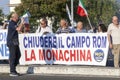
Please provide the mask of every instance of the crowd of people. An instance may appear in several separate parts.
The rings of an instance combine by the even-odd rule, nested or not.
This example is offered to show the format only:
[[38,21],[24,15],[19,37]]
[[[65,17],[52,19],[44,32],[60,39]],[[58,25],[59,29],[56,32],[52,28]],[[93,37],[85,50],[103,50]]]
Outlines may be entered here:
[[[88,30],[85,28],[84,27],[83,22],[82,21],[78,21],[76,25],[77,26],[72,27],[68,25],[68,21],[65,19],[61,19],[59,24],[60,26],[56,31],[55,33],[57,34],[64,33],[96,33],[107,32],[107,27],[103,24],[99,24],[97,27],[97,29],[95,28]],[[42,18],[40,21],[39,25],[36,31],[34,32],[37,33],[43,34],[50,33],[54,33],[52,30],[51,26],[48,25],[48,22],[46,18]],[[5,21],[2,27],[2,29],[8,29],[8,26],[9,22],[13,19],[11,17],[9,21]],[[21,30],[19,30],[19,33],[25,33],[27,32],[22,29],[26,26],[24,24],[22,28],[21,26]],[[27,31],[28,33],[31,31]],[[18,26],[18,21],[17,24]]]
[[[100,24],[99,23],[98,28],[95,32],[95,29],[86,30],[84,27],[83,22],[79,21],[77,23],[75,27],[73,27],[69,26],[67,20],[65,19],[61,19],[60,22],[60,26],[56,31],[55,33],[57,34],[66,33],[102,33],[107,32],[107,28],[104,24]],[[50,29],[52,28],[47,25],[47,19],[43,18],[40,23],[40,25],[36,31],[36,33],[44,34],[49,33],[53,33],[52,29]]]
[[[13,13],[11,17],[11,19],[8,26],[7,24],[6,24],[8,27],[7,44],[8,47],[10,52],[10,58],[9,56],[10,66],[10,76],[18,76],[19,74],[18,72],[17,74],[16,67],[19,62],[20,56],[21,52],[20,54],[19,44],[18,37],[19,31],[21,31],[22,27],[24,24],[24,20],[22,19],[20,24],[18,26],[17,24],[18,20],[18,16],[17,13]],[[103,24],[99,24],[98,26],[97,33],[106,33],[108,34],[108,38],[110,47],[111,50],[112,48],[112,53],[114,56],[114,67],[118,68],[119,67],[120,49],[120,34],[119,36],[120,30],[120,26],[117,15],[112,17],[112,23],[108,26],[108,30],[107,27]],[[87,31],[84,27],[83,22],[79,21],[77,23],[76,27],[70,27],[68,24],[67,20],[65,19],[61,19],[60,22],[60,26],[55,33],[57,34],[66,33],[87,33],[91,32],[95,33],[94,32],[93,28],[92,31]],[[45,34],[51,34],[53,33],[52,29],[48,26],[48,22],[46,18],[42,18],[40,22],[40,26],[38,26],[38,30],[37,28],[36,33]],[[5,26],[4,29],[6,28]]]

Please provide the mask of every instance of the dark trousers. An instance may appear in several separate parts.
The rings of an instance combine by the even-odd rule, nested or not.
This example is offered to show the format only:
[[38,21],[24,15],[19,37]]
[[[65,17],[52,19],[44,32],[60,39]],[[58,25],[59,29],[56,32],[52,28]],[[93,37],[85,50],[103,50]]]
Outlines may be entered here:
[[19,65],[19,60],[21,55],[20,50],[18,45],[14,46],[16,45],[10,45],[12,46],[8,46],[10,54],[9,58],[10,64],[10,72],[16,72],[16,67],[18,63]]

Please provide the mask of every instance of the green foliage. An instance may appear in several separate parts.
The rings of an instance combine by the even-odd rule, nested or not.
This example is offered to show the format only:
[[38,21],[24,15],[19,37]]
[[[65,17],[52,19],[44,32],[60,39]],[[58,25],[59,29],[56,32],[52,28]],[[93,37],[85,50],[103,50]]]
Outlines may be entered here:
[[66,18],[67,16],[65,8],[65,3],[66,5],[67,0],[21,0],[22,3],[17,7],[16,6],[15,11],[20,15],[22,15],[25,10],[29,9],[29,11],[31,14],[31,16],[30,21],[32,25],[36,25],[35,24],[37,25],[36,20],[38,20],[42,17],[53,17],[58,20],[61,18]]
[[119,7],[116,5],[118,5],[115,0],[84,0],[85,5],[89,15],[91,21],[93,25],[97,25],[102,22],[103,23],[107,25],[111,22],[111,18],[114,14],[115,16],[117,11],[118,11]]
[[2,13],[2,9],[0,9],[0,23],[2,23],[4,16],[3,11]]
[[[57,23],[58,25],[58,23],[61,18],[65,18],[68,19],[68,15],[67,15],[65,7],[66,3],[68,4],[70,10],[71,6],[71,2],[70,1],[72,0],[21,0],[22,3],[17,7],[16,6],[15,11],[20,15],[22,15],[23,14],[25,10],[29,9],[29,10],[31,14],[30,22],[33,27],[33,25],[37,25],[39,24],[35,21],[38,20],[42,17],[54,17],[55,19],[54,25],[53,23],[54,28],[58,28]],[[110,23],[111,19],[111,17],[117,13],[118,13],[118,7],[119,9],[118,5],[115,0],[83,0],[85,7],[89,15],[89,17],[91,21],[92,25],[93,25],[97,26],[100,21],[107,25]],[[76,11],[77,13],[77,8],[79,0],[74,0],[74,20],[77,21],[82,21],[86,27],[87,26],[89,25],[86,17],[82,17],[77,14]]]

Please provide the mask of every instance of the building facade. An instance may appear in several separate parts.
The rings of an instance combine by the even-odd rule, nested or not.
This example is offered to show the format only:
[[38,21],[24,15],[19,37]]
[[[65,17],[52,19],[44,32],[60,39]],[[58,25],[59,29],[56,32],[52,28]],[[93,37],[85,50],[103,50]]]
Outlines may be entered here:
[[10,12],[14,12],[16,10],[14,10],[16,6],[18,6],[21,2],[21,0],[10,0],[10,4],[7,5],[10,7]]

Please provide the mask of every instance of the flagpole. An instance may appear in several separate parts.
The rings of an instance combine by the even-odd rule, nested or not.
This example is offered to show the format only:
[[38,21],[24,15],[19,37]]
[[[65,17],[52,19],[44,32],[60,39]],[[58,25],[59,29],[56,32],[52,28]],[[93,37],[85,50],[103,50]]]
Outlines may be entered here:
[[73,28],[74,24],[73,25],[74,21],[74,15],[73,11],[74,13],[73,8],[73,0],[71,0],[71,24]]
[[94,28],[92,26],[89,18],[87,14],[87,19],[91,28],[92,29]]
[[66,8],[69,19],[71,24],[72,24],[72,20],[69,8],[67,4],[66,3]]

